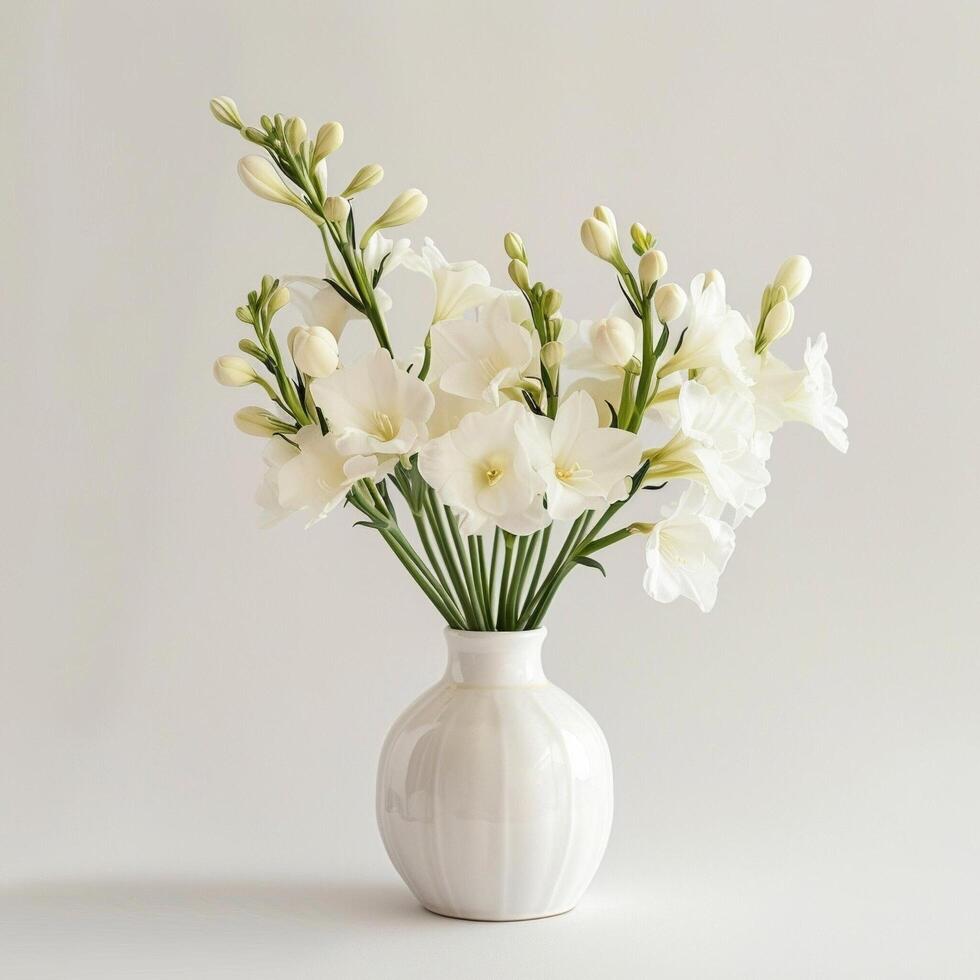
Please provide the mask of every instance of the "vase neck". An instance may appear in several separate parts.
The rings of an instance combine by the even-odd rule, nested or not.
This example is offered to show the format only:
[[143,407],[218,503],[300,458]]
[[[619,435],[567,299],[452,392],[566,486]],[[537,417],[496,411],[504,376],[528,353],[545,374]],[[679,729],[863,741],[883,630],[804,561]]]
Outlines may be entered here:
[[541,629],[519,632],[475,632],[447,629],[445,633],[448,651],[448,661],[445,679],[456,684],[493,687],[538,685],[548,683],[542,668],[541,655],[542,647],[547,630]]

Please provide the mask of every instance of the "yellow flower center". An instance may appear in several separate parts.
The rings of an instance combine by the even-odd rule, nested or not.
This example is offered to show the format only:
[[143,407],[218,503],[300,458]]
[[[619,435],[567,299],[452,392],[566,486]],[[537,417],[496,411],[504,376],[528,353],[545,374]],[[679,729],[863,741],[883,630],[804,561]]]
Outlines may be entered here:
[[566,464],[556,463],[555,468],[555,475],[558,480],[566,483],[578,478],[586,479],[592,477],[592,471],[583,468],[577,463]]
[[485,476],[488,486],[493,486],[503,477],[503,471],[495,466],[491,466],[485,471]]
[[389,415],[382,412],[374,411],[374,420],[376,428],[375,432],[375,436],[382,441],[389,441],[395,437],[396,433],[395,427]]

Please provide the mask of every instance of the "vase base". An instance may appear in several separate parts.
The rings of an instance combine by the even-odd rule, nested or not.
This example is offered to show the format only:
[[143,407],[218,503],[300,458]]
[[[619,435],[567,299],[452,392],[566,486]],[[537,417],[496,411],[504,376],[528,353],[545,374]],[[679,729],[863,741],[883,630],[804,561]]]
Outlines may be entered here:
[[504,922],[527,921],[555,917],[569,913],[574,909],[575,905],[553,911],[520,915],[509,915],[505,914],[493,915],[468,914],[446,910],[423,904],[423,908],[429,912],[442,917],[469,921],[488,922]]

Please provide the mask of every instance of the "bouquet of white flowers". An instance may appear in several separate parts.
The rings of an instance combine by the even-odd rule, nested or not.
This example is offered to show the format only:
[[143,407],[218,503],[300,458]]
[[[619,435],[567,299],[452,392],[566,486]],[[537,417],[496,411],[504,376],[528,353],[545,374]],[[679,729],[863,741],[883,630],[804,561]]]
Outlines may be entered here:
[[[604,572],[596,553],[635,534],[646,538],[645,590],[662,603],[684,595],[708,612],[735,544],[734,528],[765,502],[772,433],[788,420],[804,421],[820,430],[837,450],[847,450],[846,417],[836,403],[824,334],[807,343],[803,369],[791,369],[770,350],[794,325],[794,301],[810,281],[811,265],[802,255],[788,258],[764,290],[755,330],[726,301],[725,280],[716,269],[695,276],[688,291],[665,281],[667,258],[641,223],[630,227],[635,272],[622,252],[614,214],[600,206],[581,225],[585,249],[611,267],[623,296],[604,318],[573,323],[562,314],[562,294],[532,279],[525,243],[513,232],[504,238],[513,290],[495,288],[485,267],[474,261],[449,262],[429,239],[416,251],[407,239],[389,240],[381,232],[417,220],[428,203],[420,190],[406,190],[358,234],[353,199],[383,179],[380,165],[363,166],[339,194],[329,194],[325,161],[344,141],[340,123],[326,122],[311,139],[303,119],[262,116],[259,127],[245,126],[231,98],[212,100],[214,117],[266,152],[239,161],[240,179],[259,197],[295,208],[317,227],[327,257],[325,277],[266,277],[236,314],[255,334],[238,345],[244,356],[221,356],[213,369],[218,382],[235,388],[256,384],[268,394],[272,408],[244,407],[234,417],[239,430],[266,439],[266,473],[258,494],[266,526],[297,510],[306,512],[309,527],[343,503],[364,515],[357,523],[379,534],[452,629],[514,631],[538,628],[563,580],[577,565]],[[399,268],[427,276],[434,285],[434,310],[420,347],[406,358],[394,349],[384,316],[392,304],[381,282]],[[641,490],[663,490],[668,484],[685,488],[659,515],[610,528],[612,521]],[[338,345],[349,322],[367,321],[379,347],[358,361],[346,362]],[[304,320],[287,334],[288,361],[272,329],[274,315],[292,302]]]

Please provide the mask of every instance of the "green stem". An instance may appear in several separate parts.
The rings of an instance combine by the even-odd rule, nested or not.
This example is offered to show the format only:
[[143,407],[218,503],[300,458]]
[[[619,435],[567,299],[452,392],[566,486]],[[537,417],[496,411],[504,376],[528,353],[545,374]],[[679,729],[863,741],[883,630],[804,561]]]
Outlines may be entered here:
[[519,615],[522,619],[526,611],[528,598],[532,596],[536,593],[546,557],[552,531],[553,524],[549,524],[542,533],[536,565]]
[[476,619],[469,601],[469,595],[465,586],[460,568],[457,562],[442,520],[440,506],[432,490],[428,488],[422,502],[448,573],[453,583],[460,608],[463,612],[465,621],[472,622]]
[[497,575],[500,541],[501,543],[503,533],[499,527],[495,528],[490,562],[489,581],[490,590],[489,603],[494,629],[498,628],[498,624],[496,618],[496,613],[499,583]]
[[511,626],[507,617],[507,600],[509,593],[510,574],[513,555],[513,536],[505,534],[504,541],[505,548],[504,561],[501,576],[500,594],[497,607],[496,620],[498,629],[509,630]]
[[463,573],[466,585],[470,606],[474,614],[474,621],[478,624],[476,628],[485,630],[489,627],[484,621],[481,607],[478,600],[476,586],[468,553],[459,531],[457,522],[450,508],[446,505],[443,509],[449,524],[450,530]]

